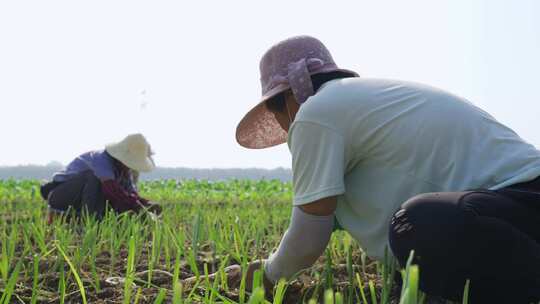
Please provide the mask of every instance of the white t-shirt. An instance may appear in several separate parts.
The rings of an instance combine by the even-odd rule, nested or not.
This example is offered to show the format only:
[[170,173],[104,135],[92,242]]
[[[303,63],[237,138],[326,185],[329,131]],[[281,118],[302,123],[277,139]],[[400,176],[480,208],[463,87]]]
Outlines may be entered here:
[[338,203],[335,215],[341,226],[357,239],[369,256],[381,259],[388,243],[388,228],[391,217],[401,204],[419,193],[454,191],[479,188],[497,189],[520,182],[528,181],[540,176],[540,151],[520,138],[515,132],[497,121],[487,113],[461,98],[435,88],[419,84],[390,80],[350,78],[328,82],[301,107],[289,132],[288,144],[292,155],[294,194],[294,205],[303,205],[329,196],[338,196]]

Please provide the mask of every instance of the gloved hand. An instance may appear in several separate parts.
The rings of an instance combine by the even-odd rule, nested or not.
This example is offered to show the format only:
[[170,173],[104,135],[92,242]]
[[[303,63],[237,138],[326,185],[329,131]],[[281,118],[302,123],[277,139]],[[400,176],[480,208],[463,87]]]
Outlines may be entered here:
[[[232,266],[225,267],[224,270],[229,288],[239,288],[242,277],[242,269],[240,265],[230,265]],[[301,282],[294,282],[288,286],[286,295],[287,303],[296,303],[300,302],[301,291],[303,286]],[[247,268],[246,279],[246,291],[252,291],[253,278],[255,270],[264,268],[264,260],[257,260],[250,263]],[[274,287],[271,281],[263,274],[263,283],[265,290],[266,299],[271,299]],[[197,283],[197,277],[193,276],[185,279],[182,282],[186,289],[192,288]],[[215,280],[218,276],[219,272],[208,275],[208,279],[211,281]],[[200,276],[198,280],[205,280],[205,276]]]
[[[242,270],[240,265],[232,265],[223,269],[227,277],[227,283],[230,288],[239,288],[242,277]],[[251,291],[253,282],[254,272],[259,269],[263,269],[264,261],[262,260],[256,260],[258,261],[251,262],[248,266],[246,276],[246,290]],[[273,288],[273,284],[268,280],[263,273],[263,285],[264,285],[266,294],[272,294]],[[195,277],[191,277],[184,280],[183,283],[189,286],[193,285],[197,278]],[[219,273],[208,274],[208,279],[212,280],[216,278]],[[199,277],[199,279],[203,279],[203,277]]]

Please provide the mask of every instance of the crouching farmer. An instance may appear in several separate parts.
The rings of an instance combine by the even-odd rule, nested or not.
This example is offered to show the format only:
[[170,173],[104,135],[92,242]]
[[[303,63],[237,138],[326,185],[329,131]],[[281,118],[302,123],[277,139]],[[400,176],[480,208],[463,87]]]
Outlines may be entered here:
[[136,186],[139,172],[149,172],[155,167],[150,146],[142,134],[134,134],[128,136],[120,142],[107,145],[105,149],[87,152],[77,157],[62,171],[54,174],[51,182],[44,184],[41,188],[41,194],[48,203],[50,212],[50,219],[52,214],[65,212],[71,209],[78,215],[85,211],[99,219],[104,216],[107,204],[118,213],[129,211],[138,211],[142,208],[158,213],[162,210],[160,206],[139,196]]
[[429,294],[460,301],[466,280],[471,279],[471,303],[536,303],[540,298],[540,152],[490,115],[462,98],[432,87],[403,81],[361,78],[354,72],[338,68],[324,45],[312,37],[296,37],[274,45],[261,60],[262,101],[244,117],[237,128],[237,140],[242,146],[259,149],[287,142],[292,155],[294,198],[290,225],[276,251],[264,261],[251,263],[246,275],[248,282],[256,268],[263,268],[265,284],[269,288],[281,278],[289,278],[298,271],[311,266],[324,251],[330,239],[335,219],[355,238],[372,258],[382,259],[387,247],[403,267],[412,249],[416,252],[414,263],[420,266],[420,289]]

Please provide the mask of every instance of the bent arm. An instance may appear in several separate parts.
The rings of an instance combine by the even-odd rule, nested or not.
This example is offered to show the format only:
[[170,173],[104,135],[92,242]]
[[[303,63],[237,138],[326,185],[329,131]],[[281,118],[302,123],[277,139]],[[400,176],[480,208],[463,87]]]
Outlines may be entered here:
[[114,180],[103,180],[102,183],[102,187],[105,197],[110,203],[113,208],[118,212],[122,212],[130,210],[138,211],[141,207],[141,205],[145,206],[148,202],[148,201],[139,197],[137,193],[133,192],[130,193],[123,189],[119,183]]
[[319,257],[324,251],[331,237],[334,221],[334,217],[333,213],[336,207],[336,198],[332,197],[319,200],[315,202],[301,206],[293,207],[290,226],[284,235],[277,250],[269,257],[265,264],[265,275],[272,283],[276,283],[280,278],[288,279],[301,270],[310,267]]

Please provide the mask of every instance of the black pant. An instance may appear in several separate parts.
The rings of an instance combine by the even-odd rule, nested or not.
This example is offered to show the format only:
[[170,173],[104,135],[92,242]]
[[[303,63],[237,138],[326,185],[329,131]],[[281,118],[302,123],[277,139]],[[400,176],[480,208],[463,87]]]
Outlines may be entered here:
[[419,195],[404,203],[392,219],[389,235],[390,244],[392,251],[402,266],[406,263],[410,250],[415,250],[414,263],[420,266],[420,289],[427,293],[454,300],[461,300],[466,279],[470,279],[470,295],[471,303],[528,303],[540,300],[540,178],[531,182],[519,184],[496,191],[484,190],[444,193],[431,193]]
[[85,210],[88,214],[96,216],[98,219],[102,218],[105,212],[106,202],[101,186],[101,181],[90,171],[85,171],[67,181],[61,183],[52,190],[48,196],[48,202],[51,207],[58,210],[66,211],[71,207],[77,214],[81,214]]

